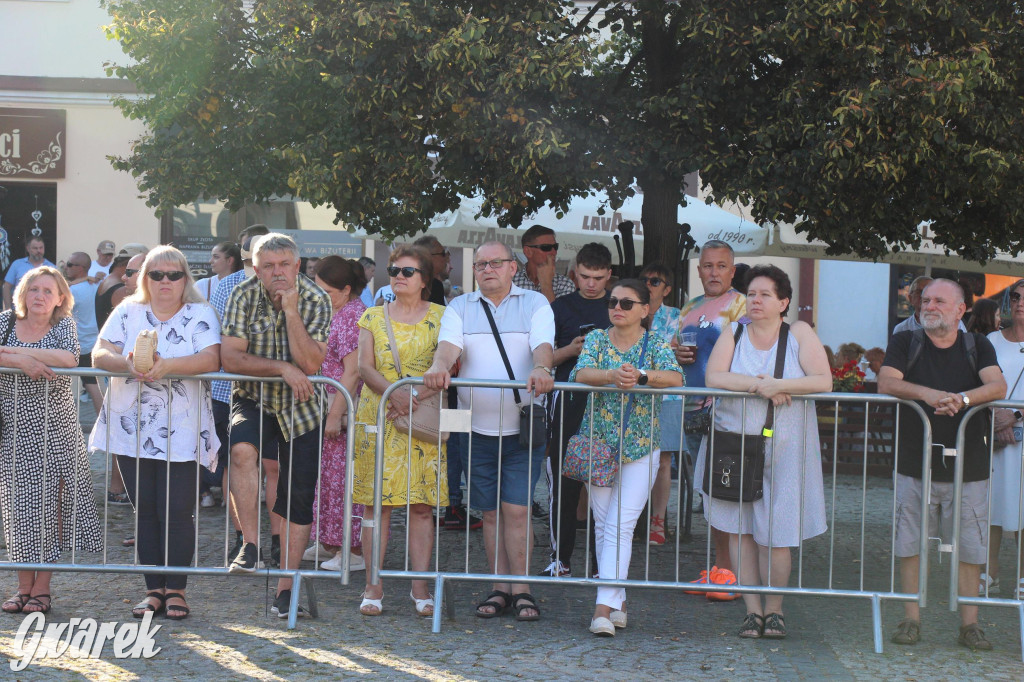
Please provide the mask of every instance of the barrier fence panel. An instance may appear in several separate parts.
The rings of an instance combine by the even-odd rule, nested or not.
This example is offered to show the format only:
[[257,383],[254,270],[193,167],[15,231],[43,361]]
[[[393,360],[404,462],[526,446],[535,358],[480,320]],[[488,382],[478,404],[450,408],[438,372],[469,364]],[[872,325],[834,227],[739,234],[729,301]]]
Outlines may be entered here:
[[[49,426],[54,401],[71,399],[75,406],[75,428],[80,428],[77,393],[70,393],[70,377],[94,377],[109,385],[112,379],[123,378],[135,384],[134,397],[127,404],[111,405],[118,396],[107,390],[98,420],[103,418],[108,427],[114,423],[135,437],[135,453],[111,454],[109,427],[103,443],[94,444],[103,454],[102,505],[96,505],[101,527],[101,550],[92,562],[78,546],[89,538],[79,538],[77,520],[89,512],[81,508],[83,499],[95,505],[92,475],[74,475],[70,495],[62,494],[56,501],[48,500],[47,476],[62,475],[61,484],[67,486],[67,472],[54,472],[51,465],[50,428],[42,428],[42,459],[39,452],[19,452],[17,437],[13,440],[9,463],[9,486],[0,504],[8,505],[8,517],[18,528],[19,509],[39,509],[40,516],[38,561],[2,561],[2,570],[171,575],[229,575],[232,518],[227,501],[231,487],[234,456],[227,456],[220,485],[225,499],[223,542],[210,543],[202,539],[202,528],[217,528],[200,523],[213,515],[200,514],[200,486],[204,470],[194,459],[180,463],[190,465],[186,479],[178,478],[172,489],[172,448],[176,452],[191,445],[172,440],[174,433],[186,425],[172,420],[172,409],[177,401],[191,401],[187,382],[204,382],[198,390],[199,401],[209,400],[208,381],[246,382],[258,386],[261,405],[266,386],[285,382],[280,378],[211,373],[189,376],[168,376],[157,382],[138,383],[128,375],[92,369],[54,369],[57,378],[43,380],[42,386],[13,369],[0,368],[0,375],[13,375],[13,410],[4,416],[4,432],[19,434],[19,420],[32,419],[18,410],[24,401],[43,390],[43,423]],[[179,485],[196,486],[190,505],[192,534],[189,565],[172,564],[170,555],[190,550],[177,544],[180,539],[167,523],[162,530],[162,563],[144,564],[135,545],[128,560],[113,556],[111,540],[111,530],[127,530],[108,500],[114,465],[128,470],[127,479],[137,504],[145,501],[142,468],[163,464],[163,481],[145,493],[163,497],[164,520],[172,517],[172,504],[181,502],[174,494]],[[303,534],[323,521],[322,496],[323,418],[317,426],[316,467],[314,526],[291,524],[294,500],[298,506],[307,498],[293,500],[292,481],[298,459],[293,459],[295,440],[289,438],[287,456],[286,514],[281,527],[282,566],[274,568],[265,565],[252,573],[264,577],[289,578],[293,581],[287,626],[294,629],[304,578],[334,578],[348,585],[352,521],[352,459],[354,429],[347,429],[345,437],[346,476],[342,491],[344,512],[340,570],[331,572],[288,565],[287,552],[293,531]],[[264,444],[264,420],[274,418],[261,409],[259,413],[259,435],[254,447],[257,453],[253,481],[256,485],[248,501],[257,511],[253,528],[257,547],[262,547],[265,528],[258,509],[264,477],[264,455],[271,454]],[[60,561],[45,561],[47,548],[61,550],[60,539],[46,523],[46,515],[60,512],[73,527],[70,554]],[[202,427],[202,408],[196,411],[194,451],[197,457],[219,436]],[[344,400],[350,417],[354,419],[355,407],[351,394],[336,380],[314,375],[308,379],[317,387],[332,386]],[[41,459],[41,486],[18,485],[20,472],[32,477],[31,467]],[[314,390],[323,417],[328,407],[327,390]],[[133,542],[139,543],[139,514],[132,513],[131,526]],[[143,429],[162,423],[156,434],[143,440]],[[315,593],[309,584],[310,615],[316,615]],[[59,509],[61,501],[73,500],[70,515]],[[292,394],[290,426],[295,426],[295,398]],[[232,414],[236,401],[233,394],[226,414]],[[6,528],[9,538],[14,538],[16,529]],[[285,458],[286,452],[277,452],[277,458]]]
[[[864,598],[872,602],[875,649],[882,651],[881,604],[884,600],[927,602],[927,559],[920,562],[917,590],[903,590],[897,581],[895,472],[887,485],[868,477],[868,450],[875,447],[873,416],[883,404],[922,422],[921,478],[929,480],[931,429],[925,412],[917,404],[882,395],[824,394],[792,397],[794,405],[804,405],[774,429],[797,429],[809,435],[810,465],[792,469],[782,455],[773,463],[771,445],[764,475],[766,496],[757,502],[731,503],[700,493],[705,516],[731,515],[749,533],[749,517],[765,514],[767,539],[758,540],[779,555],[768,567],[765,584],[749,568],[758,551],[754,542],[733,540],[739,584],[689,583],[700,568],[712,574],[714,545],[710,529],[699,564],[681,546],[689,529],[690,489],[702,489],[702,456],[692,452],[697,470],[693,472],[684,456],[686,421],[679,422],[679,474],[676,489],[675,541],[668,551],[653,549],[643,534],[641,551],[630,542],[635,522],[651,527],[653,513],[647,501],[660,473],[662,435],[647,421],[644,435],[617,431],[618,473],[611,487],[583,485],[561,475],[566,443],[574,433],[599,438],[595,410],[622,427],[630,410],[639,410],[648,420],[663,396],[714,396],[710,423],[723,422],[722,399],[738,401],[739,413],[740,452],[759,447],[755,440],[764,420],[764,401],[754,396],[707,388],[623,389],[556,382],[549,412],[551,444],[532,439],[539,429],[532,416],[543,407],[531,403],[524,418],[533,450],[519,444],[519,435],[497,437],[514,411],[511,388],[526,389],[523,382],[452,379],[466,409],[441,410],[441,430],[451,432],[446,446],[462,453],[470,511],[483,512],[483,543],[465,526],[456,539],[432,526],[428,543],[412,534],[412,520],[406,525],[405,552],[401,568],[385,569],[378,551],[368,559],[369,582],[376,586],[383,577],[431,581],[450,618],[455,608],[447,588],[453,582],[494,582],[501,591],[526,592],[525,585],[584,585],[597,588],[611,601],[621,598],[620,588],[635,587],[688,591],[700,594],[729,592],[741,595],[801,595]],[[409,412],[427,395],[421,377],[393,383],[382,396],[375,425],[365,425],[376,432],[373,517],[379,520],[385,507],[405,508],[409,520],[415,513],[413,500],[428,499],[436,509],[445,507],[444,444],[439,433],[428,443],[403,434],[400,447],[388,435],[395,413],[394,394]],[[818,442],[819,426],[815,406],[836,413],[834,439],[838,439],[840,405],[862,422],[863,464],[860,475],[838,474],[832,459],[826,500]],[[541,466],[549,472],[552,497],[549,514],[551,563],[546,575],[537,575],[530,507],[533,484]],[[588,493],[585,539],[576,536],[577,496]],[[770,492],[788,487],[798,503],[796,511],[771,503]],[[528,485],[527,498],[495,500],[496,489],[511,497],[515,491],[502,490],[504,476],[516,490]],[[896,467],[907,455],[900,447],[898,418],[890,448]],[[623,459],[623,449],[637,451],[633,439],[650,445],[648,454]],[[372,527],[373,547],[380,547],[388,529],[376,522]],[[472,411],[473,400],[483,400],[495,414],[488,417]],[[423,458],[431,459],[430,474],[413,480],[413,468],[422,471]],[[917,548],[921,557],[928,557],[928,536],[922,531]],[[441,603],[433,611],[433,631],[441,632]],[[592,397],[603,394],[618,396],[599,409]],[[741,455],[738,476],[741,482],[751,474]],[[855,579],[835,570],[857,563]],[[713,432],[704,438],[702,450],[717,439]],[[572,574],[559,577],[557,569],[569,566]],[[805,508],[805,498],[816,500],[814,509]],[[920,512],[927,519],[927,500],[923,499]],[[788,560],[796,551],[791,580]],[[783,523],[795,513],[795,528]],[[762,404],[758,419],[754,407]]]
[[[953,496],[954,502],[950,571],[949,609],[954,612],[963,606],[994,606],[1015,608],[1018,612],[1019,633],[1024,661],[1024,553],[1024,448],[1021,429],[1017,424],[1024,407],[1023,401],[1001,400],[973,407],[968,410],[958,429],[955,450],[943,453],[955,461]],[[984,518],[978,520],[988,532],[987,556],[980,572],[990,580],[978,580],[977,595],[961,596],[958,589],[962,568],[960,559],[964,486],[964,471],[967,457],[977,455],[966,452],[967,431],[970,419],[985,419],[986,450],[989,461],[989,472]],[[1001,550],[1003,535],[1016,535],[1012,542],[1013,572],[1001,561],[1006,556]],[[1004,429],[1001,439],[992,413],[997,410],[1005,410],[1012,414],[1008,419],[1011,425]]]

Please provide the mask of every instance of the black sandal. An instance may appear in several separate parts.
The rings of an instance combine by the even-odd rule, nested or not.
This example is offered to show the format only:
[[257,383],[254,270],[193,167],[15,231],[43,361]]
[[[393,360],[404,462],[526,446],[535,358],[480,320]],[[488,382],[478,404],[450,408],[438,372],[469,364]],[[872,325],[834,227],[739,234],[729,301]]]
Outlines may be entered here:
[[[19,592],[3,602],[0,608],[4,613],[14,614],[21,613],[25,605],[30,600],[30,595],[21,593]],[[7,608],[9,604],[17,607],[12,609]]]
[[[52,600],[49,594],[32,595],[24,604],[22,608],[22,613],[39,613],[46,614],[50,612],[52,604]],[[36,609],[30,610],[25,609],[31,605],[41,607]],[[46,599],[46,603],[44,604],[40,599]]]
[[747,613],[738,633],[741,638],[760,638],[764,636],[765,620],[763,616],[755,613]]
[[[540,619],[540,610],[534,597],[529,593],[519,593],[512,596],[512,607],[515,612],[515,620],[520,621],[536,621]],[[528,609],[532,609],[537,612],[533,615],[525,616],[521,612]],[[528,602],[524,604],[520,604],[521,601]]]
[[[771,613],[766,616],[764,628],[763,637],[770,639],[783,639],[787,636],[785,624],[783,615],[778,613]],[[775,632],[767,632],[770,630]]]
[[[164,609],[165,597],[163,593],[156,591],[149,591],[145,599],[132,608],[132,614],[135,619],[142,619],[147,612],[152,612],[154,616],[159,614]],[[154,607],[148,600],[152,598],[158,600],[158,605]]]
[[[511,594],[498,590],[494,590],[487,596],[485,600],[476,606],[476,616],[482,618],[492,618],[501,616],[508,611],[511,606],[513,599]],[[480,609],[487,606],[495,607],[493,612],[480,611]],[[494,600],[499,597],[504,600],[504,604]]]
[[[182,620],[188,617],[190,610],[187,605],[173,605],[166,603],[171,599],[179,599],[184,602],[186,597],[181,593],[173,593],[169,592],[164,594],[165,614],[165,618],[172,620]],[[172,609],[177,614],[172,616]]]

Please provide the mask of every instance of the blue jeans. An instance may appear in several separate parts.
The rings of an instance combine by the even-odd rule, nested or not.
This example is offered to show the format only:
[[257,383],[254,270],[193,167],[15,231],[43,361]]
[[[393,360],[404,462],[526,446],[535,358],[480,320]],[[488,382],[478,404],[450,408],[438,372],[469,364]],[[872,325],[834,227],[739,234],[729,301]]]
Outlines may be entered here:
[[452,433],[447,443],[447,474],[449,497],[449,505],[455,507],[461,506],[463,502],[462,483],[464,468],[462,455],[466,450],[466,443],[467,433]]
[[[499,495],[501,502],[530,507],[534,490],[544,467],[546,448],[542,445],[531,449],[520,447],[517,434],[502,436],[490,436],[473,433],[470,446],[462,451],[463,466],[468,473],[469,485],[469,504],[471,508],[483,512],[497,510]],[[499,458],[499,444],[501,451]]]

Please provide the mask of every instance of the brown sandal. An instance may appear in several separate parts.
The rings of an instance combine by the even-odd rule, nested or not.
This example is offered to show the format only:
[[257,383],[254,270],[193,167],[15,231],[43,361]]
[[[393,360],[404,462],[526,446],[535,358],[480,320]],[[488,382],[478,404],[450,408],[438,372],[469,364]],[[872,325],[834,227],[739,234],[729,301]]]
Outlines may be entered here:
[[760,638],[764,635],[765,620],[763,616],[755,613],[747,613],[739,631],[738,635],[743,638]]

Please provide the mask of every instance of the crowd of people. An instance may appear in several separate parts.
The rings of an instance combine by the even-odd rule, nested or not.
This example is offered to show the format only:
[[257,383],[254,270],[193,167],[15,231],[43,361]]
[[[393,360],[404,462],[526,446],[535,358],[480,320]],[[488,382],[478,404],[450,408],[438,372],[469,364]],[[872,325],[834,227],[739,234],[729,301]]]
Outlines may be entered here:
[[[792,548],[827,530],[814,403],[791,396],[830,391],[833,367],[867,359],[882,391],[926,406],[937,442],[950,443],[967,407],[1005,397],[1024,399],[1024,279],[1010,289],[1012,324],[1000,331],[998,309],[976,301],[969,328],[963,327],[964,292],[956,281],[920,278],[910,287],[914,314],[897,327],[887,350],[844,344],[834,358],[806,322],[785,323],[794,291],[786,273],[770,264],[746,268],[740,283],[731,246],[710,240],[699,251],[700,292],[678,309],[667,304],[674,274],[671,264],[647,263],[636,279],[615,279],[609,250],[596,242],[580,248],[568,278],[556,272],[557,234],[537,224],[522,234],[523,261],[501,241],[478,246],[472,264],[477,290],[460,295],[447,284],[451,254],[432,235],[394,247],[387,262],[388,286],[372,290],[375,262],[330,256],[306,260],[290,237],[256,224],[211,250],[211,277],[194,281],[184,254],[172,246],[99,243],[96,260],[79,251],[67,257],[62,273],[43,258],[43,242],[32,240],[3,283],[7,310],[0,314],[0,365],[21,373],[0,375],[0,506],[11,560],[51,564],[66,550],[100,551],[100,521],[92,494],[87,450],[112,457],[105,504],[132,504],[139,562],[151,566],[188,566],[194,561],[196,508],[214,506],[218,489],[236,532],[227,560],[229,573],[252,573],[268,563],[288,569],[312,559],[328,570],[362,570],[373,552],[383,564],[393,510],[407,508],[409,567],[426,572],[433,556],[436,525],[459,530],[482,529],[487,565],[498,576],[527,576],[531,562],[534,489],[547,473],[551,557],[543,575],[571,577],[580,509],[589,507],[592,558],[578,575],[624,580],[629,574],[634,532],[648,505],[647,543],[665,544],[672,470],[686,468],[713,535],[714,566],[693,582],[723,587],[697,592],[723,602],[741,597],[727,587],[789,584]],[[960,558],[962,594],[1000,590],[998,547],[1003,532],[1020,532],[1021,412],[995,410],[997,448],[991,465],[981,418],[968,427]],[[901,411],[901,456],[896,469],[896,548],[904,591],[916,590],[922,488],[921,425]],[[187,618],[186,573],[145,574],[146,592],[132,616],[163,612],[170,619]],[[741,638],[784,638],[787,632],[781,595],[744,592]],[[512,612],[520,622],[540,619],[540,606],[525,582],[496,582],[474,613],[486,619]],[[72,382],[51,368],[94,367],[124,376],[82,383],[98,417],[87,442],[78,426]],[[50,572],[19,572],[17,592],[0,607],[9,614],[50,610]],[[628,624],[625,589],[600,586],[590,632],[609,637]],[[940,456],[931,463],[933,512],[947,527],[952,508],[952,470]],[[441,434],[419,424],[442,405],[471,411],[469,433]],[[972,607],[963,607],[960,643],[975,649],[990,648]],[[374,617],[384,610],[384,585],[367,576],[359,612]],[[911,645],[921,636],[917,604],[906,601],[906,615],[892,641]],[[591,467],[608,467],[611,484],[571,471],[569,452],[587,449]],[[415,580],[409,593],[416,614],[432,616],[435,606],[427,581]],[[452,387],[451,378],[524,381],[525,389]],[[750,397],[723,398],[641,390],[682,387],[728,389]],[[280,381],[206,382],[186,377],[219,370]],[[285,619],[291,611],[291,578],[278,580],[272,612]],[[332,387],[318,389],[308,378],[319,373],[339,382],[354,400],[354,415]],[[269,557],[263,554],[260,518],[261,489],[270,519]],[[619,390],[551,393],[556,380]],[[743,457],[744,475],[722,475],[723,457]],[[353,466],[352,509],[345,509],[346,462]],[[423,386],[390,390],[391,385],[405,377],[423,377]],[[987,515],[990,473],[993,478],[991,519]],[[384,469],[381,489],[374,486],[376,467]],[[354,452],[345,452],[348,431],[353,431]],[[384,462],[375,461],[381,431]],[[347,547],[345,517],[353,519]]]

